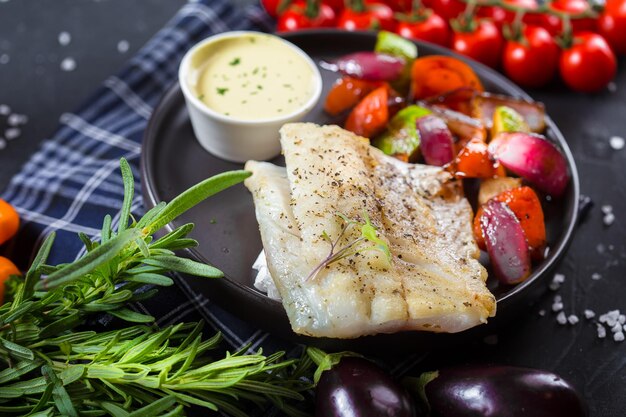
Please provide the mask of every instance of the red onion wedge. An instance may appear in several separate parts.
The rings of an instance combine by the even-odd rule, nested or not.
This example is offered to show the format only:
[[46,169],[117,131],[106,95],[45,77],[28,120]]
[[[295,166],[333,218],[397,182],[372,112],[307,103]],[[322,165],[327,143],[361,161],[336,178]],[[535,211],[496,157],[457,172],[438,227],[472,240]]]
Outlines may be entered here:
[[374,52],[358,52],[349,54],[331,62],[321,62],[320,66],[325,69],[332,71],[338,71],[344,75],[363,80],[374,81],[391,81],[396,79],[402,74],[405,64],[405,60],[400,57]]
[[473,118],[462,113],[449,109],[437,106],[425,106],[425,107],[432,111],[437,116],[444,120],[451,132],[457,136],[462,144],[468,143],[471,139],[478,138],[485,142],[487,139],[487,131],[483,123],[478,119]]
[[523,281],[530,275],[531,264],[528,246],[522,227],[515,215],[506,204],[495,200],[490,200],[483,207],[483,213],[480,219],[480,224],[491,263],[496,276],[504,284],[515,284]]
[[416,127],[419,133],[421,150],[423,157],[428,165],[443,166],[451,162],[454,158],[454,143],[452,135],[445,122],[438,117],[431,115],[427,115],[416,119]]
[[533,184],[539,189],[555,197],[559,197],[564,193],[570,178],[565,157],[561,153],[556,146],[542,136],[524,133],[518,133],[501,132],[490,143],[488,149],[491,157],[500,162],[505,168]]

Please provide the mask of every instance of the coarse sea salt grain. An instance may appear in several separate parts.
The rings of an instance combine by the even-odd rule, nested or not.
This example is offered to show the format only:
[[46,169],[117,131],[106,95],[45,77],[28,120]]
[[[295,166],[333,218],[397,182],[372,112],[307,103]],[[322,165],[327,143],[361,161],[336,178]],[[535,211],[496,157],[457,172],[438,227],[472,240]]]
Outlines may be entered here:
[[607,204],[608,205],[602,205],[601,208],[602,213],[606,214],[611,213],[613,212],[613,208],[612,206]]
[[623,332],[619,331],[621,332],[614,333],[613,336],[614,341],[619,342],[620,342],[624,341],[625,337]]
[[71,41],[71,36],[69,32],[63,31],[64,32],[60,32],[58,36],[58,41],[60,45],[65,46],[69,45]]
[[569,316],[568,315],[567,319],[569,323],[569,324],[574,325],[578,323],[579,321],[579,317],[573,314]]
[[21,135],[21,130],[18,128],[13,127],[15,128],[10,128],[5,130],[4,135],[7,140],[13,140],[19,138]]
[[8,64],[10,61],[10,56],[7,54],[3,54],[1,55],[0,56],[0,64]]
[[617,91],[617,84],[614,82],[610,82],[607,86],[609,92],[614,93]]
[[7,145],[7,141],[3,138],[0,137],[0,150],[5,149]]
[[556,274],[555,274],[550,284],[549,283],[549,288],[554,291],[558,290],[561,286],[561,284],[565,282],[565,275],[558,273]]
[[609,140],[609,144],[613,150],[620,150],[624,148],[626,144],[626,142],[624,138],[619,136],[612,136]]
[[542,317],[544,317],[546,314],[546,310],[542,309],[538,311],[538,315]]
[[602,275],[596,272],[591,275],[591,279],[596,281],[601,279],[602,277]]
[[614,333],[621,332],[622,330],[622,325],[618,323],[615,324],[615,325],[610,328],[611,332]]
[[11,126],[16,126],[25,124],[28,122],[28,118],[26,115],[22,115],[15,113],[9,115],[7,119],[7,123]]
[[613,224],[615,220],[615,215],[612,213],[607,213],[603,218],[603,223],[605,226],[609,226]]
[[585,309],[584,312],[584,314],[585,318],[590,319],[595,317],[595,312],[589,309]]
[[125,40],[120,40],[117,45],[117,49],[119,53],[124,53],[128,51],[130,47],[130,46],[129,42]]
[[66,57],[68,58],[65,58],[61,61],[60,66],[61,70],[66,71],[68,72],[73,71],[76,69],[77,65],[76,61],[72,58],[70,57]]
[[600,324],[598,324],[597,327],[597,337],[600,338],[605,338],[606,336],[606,330],[604,326]]
[[11,109],[8,105],[4,104],[0,104],[0,115],[7,116],[11,113]]
[[563,311],[562,311],[557,315],[556,319],[557,323],[561,325],[565,325],[568,321],[567,317]]

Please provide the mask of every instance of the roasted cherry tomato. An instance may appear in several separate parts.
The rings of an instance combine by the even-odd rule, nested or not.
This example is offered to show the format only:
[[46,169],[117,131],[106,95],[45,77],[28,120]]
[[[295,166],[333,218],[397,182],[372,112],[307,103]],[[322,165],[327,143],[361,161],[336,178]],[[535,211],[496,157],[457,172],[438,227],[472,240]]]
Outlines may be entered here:
[[381,82],[361,80],[345,76],[338,80],[333,86],[327,96],[325,101],[324,110],[328,113],[334,116],[352,108],[369,93],[375,89],[381,86]]
[[333,27],[336,22],[336,15],[332,8],[324,3],[320,4],[315,1],[308,0],[306,3],[300,2],[295,3],[288,7],[280,16],[277,23],[277,32],[283,32],[294,31],[304,29],[324,27]]
[[584,92],[596,92],[606,87],[616,74],[617,66],[616,58],[610,47],[604,38],[600,35],[588,32],[584,32],[576,35],[573,40],[572,46],[562,52],[560,60],[560,73],[562,78],[567,85],[574,90]]
[[487,20],[482,20],[477,22],[469,31],[455,31],[452,40],[452,49],[457,52],[465,55],[493,68],[499,67],[501,52],[504,45],[504,40],[498,28],[494,23]]
[[404,37],[412,39],[417,39],[437,44],[443,46],[447,46],[450,38],[450,30],[446,21],[431,10],[427,9],[425,11],[417,12],[403,16],[396,29],[397,33]]
[[393,31],[395,27],[395,22],[392,9],[384,3],[371,3],[360,0],[354,0],[350,3],[350,7],[345,8],[339,17],[337,27],[351,31],[358,30],[375,30],[380,29],[389,31]]
[[386,86],[382,86],[369,93],[352,111],[348,117],[345,124],[346,129],[358,135],[369,138],[372,138],[384,130],[389,119],[389,109],[388,105],[389,93],[389,88]]
[[606,40],[613,49],[616,54],[622,55],[626,55],[626,0],[607,0],[606,2],[605,9],[599,18],[598,23],[599,32]]
[[559,62],[560,49],[548,31],[541,27],[526,26],[523,30],[523,34],[520,39],[507,41],[503,55],[503,67],[508,77],[519,85],[526,87],[540,87],[546,84],[553,79],[558,68]]

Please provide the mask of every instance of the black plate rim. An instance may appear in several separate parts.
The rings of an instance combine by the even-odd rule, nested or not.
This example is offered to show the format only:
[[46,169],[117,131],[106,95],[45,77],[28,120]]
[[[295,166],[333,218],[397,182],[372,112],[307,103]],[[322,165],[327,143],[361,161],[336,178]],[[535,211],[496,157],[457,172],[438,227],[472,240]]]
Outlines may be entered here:
[[[514,299],[514,297],[542,279],[544,274],[550,271],[563,256],[571,242],[578,220],[580,187],[578,170],[572,153],[566,140],[552,119],[546,113],[546,124],[553,140],[557,142],[567,160],[571,178],[570,183],[568,187],[572,187],[573,197],[573,203],[566,214],[569,219],[567,227],[555,247],[551,249],[547,260],[534,270],[528,279],[514,287],[497,300],[498,309],[503,308]],[[147,161],[152,160],[154,144],[149,138],[156,137],[160,120],[160,109],[164,107],[176,96],[183,94],[177,80],[164,94],[155,108],[149,120],[143,138],[140,163],[141,181],[143,198],[146,209],[150,209],[160,202],[156,193],[154,175],[152,170]],[[478,75],[482,77],[488,76],[492,82],[504,86],[520,98],[527,100],[533,100],[526,92],[505,77],[494,70],[480,63],[458,54],[448,49],[428,42],[414,41],[419,50],[421,46],[434,50],[443,55],[453,56],[469,64],[483,74]],[[377,32],[369,31],[357,31],[349,32],[333,29],[313,29],[279,35],[288,40],[292,40],[302,37],[318,36],[359,37],[375,37]],[[226,275],[219,281],[234,290],[243,292],[247,297],[253,297],[258,303],[269,304],[272,309],[282,308],[282,303],[268,297],[257,290],[231,279]],[[182,251],[188,257],[200,262],[211,264],[196,248],[189,248]],[[168,231],[174,230],[172,224],[168,224],[164,227]]]

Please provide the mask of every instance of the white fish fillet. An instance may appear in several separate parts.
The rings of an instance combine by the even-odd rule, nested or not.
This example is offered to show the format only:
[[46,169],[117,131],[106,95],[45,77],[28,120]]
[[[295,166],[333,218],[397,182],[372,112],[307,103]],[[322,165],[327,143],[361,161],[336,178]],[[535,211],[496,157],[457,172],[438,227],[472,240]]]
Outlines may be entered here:
[[[282,299],[294,332],[317,337],[352,338],[364,335],[411,330],[425,330],[437,332],[458,332],[482,323],[495,314],[495,299],[485,286],[487,272],[477,260],[479,253],[471,232],[472,209],[462,194],[461,184],[440,168],[403,163],[370,146],[368,141],[336,126],[319,126],[307,123],[285,125],[281,130],[281,140],[287,168],[264,162],[249,161],[245,167],[254,174],[244,182],[253,196],[268,266]],[[392,257],[391,263],[379,250],[363,251],[323,268],[314,278],[307,279],[313,269],[330,253],[330,243],[322,237],[325,232],[334,242],[345,226],[337,211],[352,219],[364,219],[364,211],[378,230],[379,237],[388,244]],[[338,246],[345,245],[361,236],[359,227],[349,227]]]

